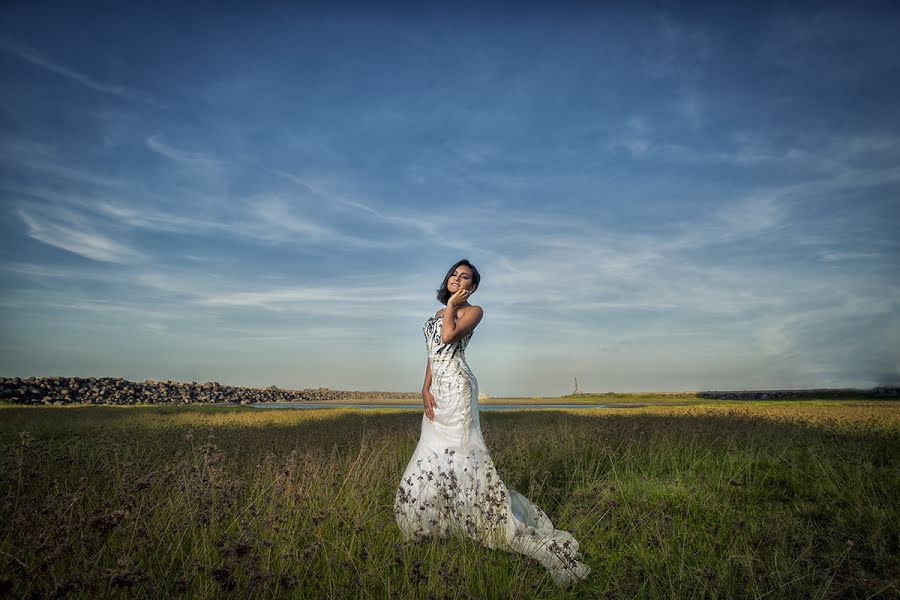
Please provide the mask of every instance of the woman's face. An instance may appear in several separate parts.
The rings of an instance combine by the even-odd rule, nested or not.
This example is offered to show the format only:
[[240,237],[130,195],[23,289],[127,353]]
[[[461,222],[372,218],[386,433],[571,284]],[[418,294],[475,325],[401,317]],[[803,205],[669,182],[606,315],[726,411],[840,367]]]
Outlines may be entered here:
[[476,287],[473,281],[471,269],[465,265],[459,265],[453,272],[447,281],[447,288],[451,294],[455,293],[461,289],[466,289],[473,293]]

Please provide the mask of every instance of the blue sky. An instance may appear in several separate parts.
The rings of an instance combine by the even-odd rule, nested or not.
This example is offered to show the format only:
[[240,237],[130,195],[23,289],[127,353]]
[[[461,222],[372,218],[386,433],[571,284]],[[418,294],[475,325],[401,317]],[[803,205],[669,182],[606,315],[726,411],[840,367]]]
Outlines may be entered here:
[[264,8],[194,3],[192,8],[17,4],[0,8],[0,209],[1,376],[67,375],[207,381],[239,385],[402,391],[420,389],[426,360],[422,323],[440,307],[433,293],[450,264],[466,256],[482,271],[483,283],[472,300],[486,311],[466,354],[483,392],[493,395],[559,395],[571,390],[574,376],[587,391],[620,391],[869,386],[900,381],[900,14],[887,4],[808,9],[697,6],[691,10],[555,8],[307,8],[270,3]]

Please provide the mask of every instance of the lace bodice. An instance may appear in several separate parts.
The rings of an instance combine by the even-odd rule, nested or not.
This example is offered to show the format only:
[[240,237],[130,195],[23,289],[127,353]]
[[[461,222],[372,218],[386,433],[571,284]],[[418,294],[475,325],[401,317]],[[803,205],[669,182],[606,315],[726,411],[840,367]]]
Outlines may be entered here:
[[443,317],[430,317],[423,326],[423,330],[429,355],[432,360],[448,352],[452,355],[460,351],[464,352],[475,330],[470,332],[465,336],[457,341],[445,344],[441,342],[441,336]]

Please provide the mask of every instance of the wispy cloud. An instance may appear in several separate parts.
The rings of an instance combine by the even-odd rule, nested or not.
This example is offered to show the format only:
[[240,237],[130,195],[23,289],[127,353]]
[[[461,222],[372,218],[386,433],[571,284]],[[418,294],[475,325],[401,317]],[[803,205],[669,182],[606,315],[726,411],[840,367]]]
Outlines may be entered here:
[[820,252],[820,257],[823,261],[828,262],[869,260],[883,258],[886,256],[880,253],[864,252]]
[[[0,154],[6,166],[20,171],[37,173],[46,178],[71,184],[86,185],[96,188],[120,190],[128,186],[128,182],[119,179],[93,169],[73,165],[58,153],[56,147],[28,140],[5,137],[0,140]],[[10,189],[9,184],[5,182],[0,182],[4,189]]]
[[[815,286],[812,282],[812,287],[805,296],[808,309],[795,302],[774,314],[761,316],[755,325],[756,337],[764,352],[773,360],[789,362],[795,368],[801,369],[821,380],[826,375],[831,377],[844,376],[848,367],[845,356],[848,350],[868,355],[871,363],[863,368],[868,376],[881,375],[891,368],[897,369],[900,365],[900,330],[897,312],[900,307],[900,286],[888,286],[881,290],[881,297],[873,297],[867,293],[832,285]],[[827,290],[827,298],[822,292]]]
[[233,228],[223,223],[203,218],[198,218],[187,215],[163,211],[150,207],[136,207],[107,200],[102,201],[82,203],[83,207],[128,226],[159,232],[201,233],[215,231],[227,231]]
[[281,243],[288,242],[298,244],[330,244],[341,245],[353,248],[366,248],[377,249],[400,248],[409,245],[410,241],[402,236],[391,237],[383,236],[377,238],[346,232],[303,214],[303,203],[295,204],[283,197],[274,194],[249,200],[247,204],[250,220],[241,225],[241,231],[258,239]]
[[333,186],[323,181],[312,182],[296,175],[282,170],[270,169],[272,173],[289,180],[317,198],[330,203],[339,209],[353,211],[357,214],[371,220],[384,224],[400,226],[430,236],[436,233],[435,227],[431,220],[420,216],[404,214],[395,214],[379,209],[373,208],[370,204],[349,195],[347,192],[334,190]]
[[16,41],[3,35],[0,39],[0,50],[5,52],[40,68],[100,93],[112,95],[130,99],[138,99],[148,101],[152,100],[148,95],[124,85],[105,82],[96,79],[79,71],[66,66],[47,57],[34,48]]
[[358,326],[350,327],[344,327],[334,325],[326,327],[309,326],[292,328],[282,328],[270,330],[262,328],[252,329],[245,328],[223,327],[215,333],[224,341],[238,341],[242,343],[255,343],[267,345],[282,342],[294,345],[301,341],[306,342],[312,340],[343,343],[350,340],[360,340],[360,331]]
[[28,227],[27,235],[33,239],[95,261],[119,263],[130,263],[143,259],[142,253],[126,245],[81,225],[77,222],[78,218],[69,214],[72,218],[64,219],[65,212],[53,217],[48,217],[30,213],[22,207],[15,211]]
[[404,314],[417,317],[422,314],[421,304],[426,300],[421,291],[421,278],[410,276],[392,278],[390,287],[377,283],[378,277],[351,277],[341,285],[323,285],[319,284],[270,286],[261,281],[252,282],[256,290],[245,291],[249,281],[242,279],[202,278],[185,273],[180,275],[146,272],[132,277],[134,284],[166,292],[196,306],[232,309],[262,309],[276,312],[347,318],[387,317],[384,306],[372,300],[388,294],[392,308],[389,317],[394,318]]
[[[21,198],[27,198],[38,202],[47,207],[68,207],[77,210],[80,214],[79,219],[84,222],[89,214],[123,226],[157,232],[200,233],[217,231],[228,232],[234,226],[204,217],[194,217],[183,208],[181,213],[159,209],[155,205],[158,201],[153,194],[143,190],[123,189],[113,183],[105,182],[94,193],[87,193],[71,189],[64,191],[53,186],[42,184],[0,184],[0,189]],[[92,174],[86,171],[81,174],[86,178],[91,178]],[[97,182],[102,182],[98,175]]]
[[366,204],[356,201],[341,198],[339,201],[341,205],[358,211],[364,215],[387,224],[398,225],[418,232],[427,236],[433,236],[437,233],[434,223],[429,219],[422,216],[405,216],[389,213],[375,209]]
[[[371,299],[385,293],[385,287],[363,287],[353,285],[344,287],[291,287],[251,292],[238,292],[213,296],[200,297],[199,304],[224,306],[260,307],[273,310],[306,312],[312,307],[314,311],[320,313],[324,310],[329,314],[368,316],[384,314],[384,310],[379,306],[372,306]],[[413,293],[401,294],[393,287],[390,294],[391,302],[401,303],[421,301],[423,295],[418,290]]]
[[224,166],[221,161],[206,153],[197,151],[191,151],[176,147],[164,141],[161,134],[155,134],[146,139],[146,146],[151,150],[162,156],[187,168],[210,168]]
[[328,227],[319,224],[308,218],[296,213],[287,202],[278,197],[271,196],[263,198],[256,199],[251,202],[251,210],[264,226],[272,230],[273,236],[285,234],[304,236],[297,241],[305,240],[322,241],[348,241],[342,234]]
[[[298,203],[276,194],[247,198],[231,216],[208,214],[201,216],[192,215],[185,206],[178,212],[163,210],[156,207],[144,191],[121,189],[114,185],[107,185],[100,176],[95,179],[90,171],[77,171],[81,176],[107,189],[98,194],[87,195],[72,191],[64,192],[42,185],[28,185],[0,184],[0,188],[19,196],[36,200],[35,207],[48,214],[56,213],[62,220],[75,219],[85,230],[96,229],[102,224],[109,228],[110,224],[160,233],[203,234],[218,234],[268,243],[303,245],[317,245],[340,244],[352,248],[400,248],[410,244],[411,240],[401,234],[391,238],[364,237],[341,231],[303,214],[304,203]],[[119,200],[115,197],[128,198],[134,193],[132,200]],[[388,218],[378,216],[378,220],[393,222]],[[29,215],[36,211],[26,210]],[[412,229],[413,224],[404,224]]]
[[714,209],[708,218],[677,223],[677,235],[662,243],[662,249],[695,249],[729,243],[758,236],[774,229],[787,221],[789,214],[777,190],[752,194],[737,200],[725,201]]
[[67,279],[99,281],[106,281],[119,280],[118,276],[105,273],[92,272],[82,269],[76,269],[68,267],[55,267],[51,265],[44,265],[26,262],[11,261],[0,263],[0,269],[7,272],[42,279]]

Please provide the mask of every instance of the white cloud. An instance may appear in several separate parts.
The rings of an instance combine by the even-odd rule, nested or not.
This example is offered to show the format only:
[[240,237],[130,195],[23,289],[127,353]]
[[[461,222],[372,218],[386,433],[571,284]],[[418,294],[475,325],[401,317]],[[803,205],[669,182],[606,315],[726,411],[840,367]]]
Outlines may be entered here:
[[842,285],[810,283],[805,293],[796,294],[806,302],[792,301],[776,313],[763,315],[754,323],[755,339],[773,364],[791,368],[806,375],[808,380],[829,384],[828,378],[844,378],[848,375],[870,378],[882,377],[893,368],[895,377],[900,375],[900,320],[897,316],[900,309],[900,286],[885,285],[876,296],[865,290],[844,289]]
[[713,243],[753,237],[777,227],[787,219],[787,213],[779,200],[777,192],[764,192],[750,195],[735,202],[725,203],[715,211],[712,218],[706,225],[707,233],[712,231],[718,234],[713,237]]
[[[93,188],[110,189],[122,189],[128,187],[128,182],[86,169],[65,165],[62,160],[53,149],[44,145],[24,140],[7,140],[0,141],[0,156],[8,166],[38,173],[45,178],[71,184],[87,185]],[[3,181],[2,185],[4,189],[10,189],[10,183]]]
[[101,82],[79,72],[61,65],[44,57],[34,49],[22,44],[15,43],[6,37],[0,41],[0,48],[30,63],[99,92],[116,95],[126,95],[130,92],[125,86]]
[[131,99],[137,99],[157,104],[152,98],[146,94],[124,85],[105,82],[96,79],[79,71],[63,65],[46,57],[33,48],[4,36],[0,38],[0,49],[25,61],[40,68],[100,93]]
[[[254,307],[283,312],[294,312],[324,316],[352,317],[361,318],[387,316],[385,309],[371,300],[389,292],[382,286],[365,287],[354,284],[340,287],[306,287],[296,286],[264,290],[253,292],[229,292],[201,295],[195,300],[200,305],[231,307]],[[419,289],[405,293],[392,286],[390,293],[390,301],[397,307],[408,306],[422,301],[423,295]],[[390,316],[397,316],[396,307]]]
[[111,274],[70,267],[56,267],[49,265],[42,265],[33,263],[12,261],[0,263],[0,269],[5,271],[39,279],[71,279],[81,281],[90,281],[107,282],[121,280],[119,276]]
[[304,239],[316,241],[347,241],[342,234],[299,214],[291,208],[287,202],[277,197],[271,196],[251,201],[250,206],[253,215],[260,220],[263,227],[271,230],[273,236],[296,235],[304,236],[300,241]]
[[126,245],[94,231],[77,222],[77,217],[66,219],[63,212],[54,217],[37,216],[19,208],[16,212],[28,227],[27,235],[33,239],[95,261],[119,263],[129,263],[142,260],[143,254]]
[[398,248],[408,245],[409,241],[403,238],[383,239],[362,236],[346,233],[324,224],[305,215],[284,198],[273,195],[253,199],[248,202],[249,219],[239,227],[238,231],[263,241],[283,243],[331,245],[338,247],[363,248]]
[[401,215],[374,208],[370,203],[357,198],[355,194],[346,191],[335,189],[334,184],[321,180],[311,181],[288,172],[269,169],[272,173],[285,178],[299,186],[306,192],[327,203],[339,210],[350,210],[355,215],[383,225],[398,226],[409,229],[421,235],[432,236],[436,235],[436,229],[431,219],[415,215]]
[[162,156],[187,168],[209,168],[220,167],[223,163],[210,155],[202,152],[185,150],[171,145],[163,141],[161,134],[155,134],[146,139],[146,146],[151,150]]
[[[146,272],[135,275],[130,279],[134,284],[163,291],[191,305],[229,309],[261,309],[277,312],[324,316],[369,318],[374,317],[393,318],[404,314],[421,315],[428,295],[421,290],[422,276],[392,276],[389,288],[384,285],[382,275],[346,276],[341,285],[324,285],[313,283],[302,285],[265,286],[258,281],[235,278],[230,279],[195,273],[191,270],[182,270],[177,273]],[[392,309],[387,311],[382,304],[372,300],[388,296]],[[253,291],[246,291],[249,285],[253,285]]]
[[819,255],[822,261],[828,262],[867,260],[876,259],[885,257],[884,255],[879,253],[863,252],[850,252],[835,251],[831,252],[823,252]]

